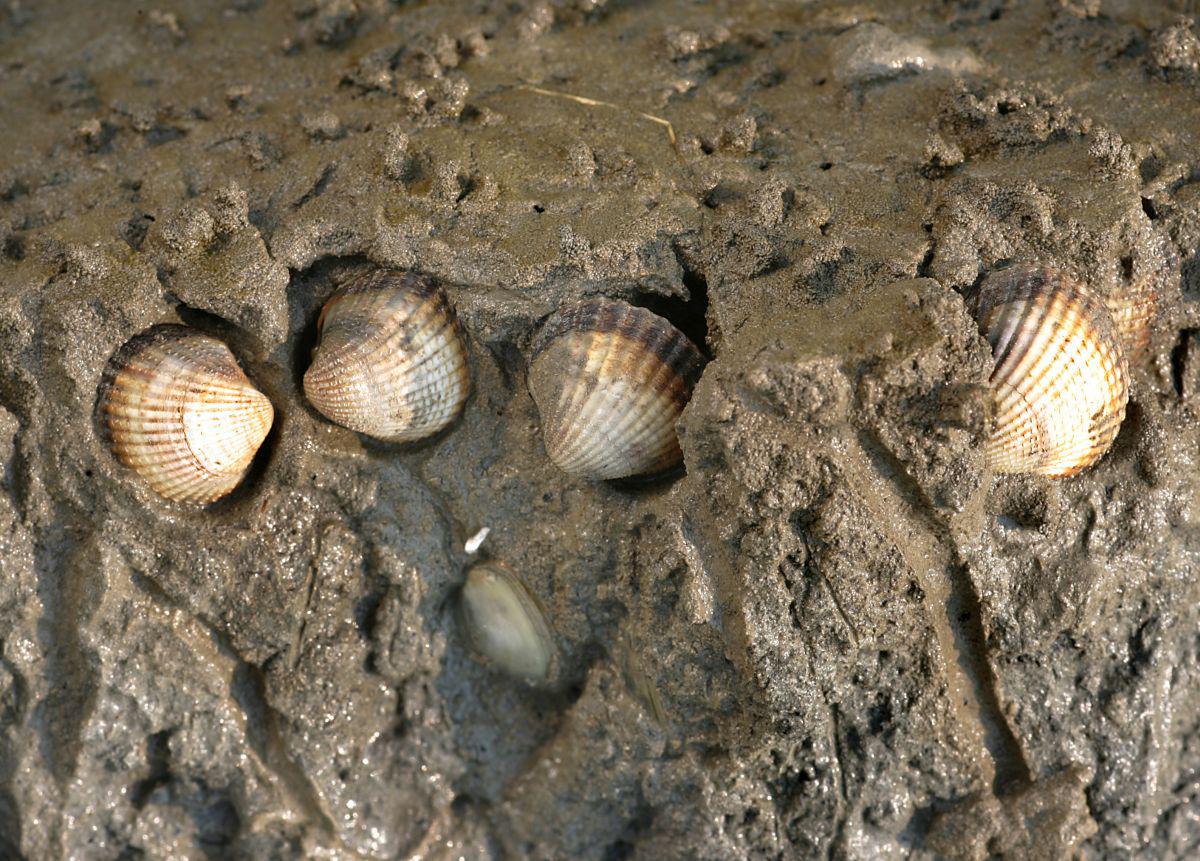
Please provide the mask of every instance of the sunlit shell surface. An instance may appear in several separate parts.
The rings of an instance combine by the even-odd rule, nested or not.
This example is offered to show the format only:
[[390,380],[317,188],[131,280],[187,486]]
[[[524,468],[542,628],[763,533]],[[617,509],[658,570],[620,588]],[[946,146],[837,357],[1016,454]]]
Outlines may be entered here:
[[374,270],[357,276],[337,291],[325,305],[319,321],[320,341],[303,381],[306,396],[315,408],[333,422],[364,434],[390,441],[413,441],[432,435],[450,424],[460,412],[471,388],[466,350],[456,316],[437,283],[426,277],[392,270]]
[[556,314],[546,323],[535,342],[528,383],[540,416],[545,447],[551,460],[565,472],[592,480],[611,479],[658,472],[679,464],[682,457],[674,426],[690,397],[701,368],[701,356],[689,340],[664,319],[647,310],[614,300],[600,299],[580,303]]
[[550,675],[556,651],[552,635],[539,602],[522,580],[507,567],[496,563],[482,563],[470,568],[460,596],[460,620],[468,640],[476,652],[510,675],[532,682],[545,681]]
[[274,411],[270,401],[249,382],[228,347],[220,341],[183,325],[159,325],[133,338],[113,356],[105,370],[98,405],[114,453],[120,461],[140,474],[157,493],[171,500],[208,505],[233,490],[242,479],[273,424]]
[[1067,477],[1096,462],[1110,447],[1124,418],[1128,394],[1127,362],[1106,308],[1079,283],[1050,269],[1019,265],[990,274],[972,298],[973,311],[992,348],[995,363],[991,378],[994,420],[986,449],[988,465],[1000,473],[1027,472],[1053,477]]

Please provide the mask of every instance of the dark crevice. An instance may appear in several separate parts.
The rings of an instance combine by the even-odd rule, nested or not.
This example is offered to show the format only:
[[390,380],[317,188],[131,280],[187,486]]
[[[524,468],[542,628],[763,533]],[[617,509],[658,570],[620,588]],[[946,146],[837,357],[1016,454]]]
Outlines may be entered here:
[[310,201],[323,194],[332,178],[336,172],[336,165],[330,163],[324,169],[309,191],[307,192],[292,205],[292,209],[297,210],[301,208]]
[[0,252],[5,257],[15,262],[19,262],[25,259],[26,253],[26,245],[23,237],[17,234],[10,234],[4,238]]
[[172,730],[164,730],[148,736],[146,744],[146,753],[149,772],[146,778],[138,781],[130,791],[130,800],[135,809],[142,809],[156,789],[167,784],[170,778],[170,750],[169,741]]
[[140,251],[146,235],[150,226],[155,220],[154,216],[146,213],[137,213],[122,225],[119,232],[121,237],[132,250]]
[[707,281],[703,273],[690,267],[677,249],[676,256],[682,270],[682,280],[687,294],[686,298],[647,293],[637,296],[634,303],[666,319],[695,345],[706,362],[713,358],[709,336],[709,298]]
[[143,136],[146,141],[150,146],[154,147],[183,138],[186,134],[186,130],[178,127],[159,124],[146,131]]
[[926,278],[930,277],[930,272],[936,251],[936,242],[931,242],[916,269],[916,276],[919,278]]
[[1142,210],[1150,221],[1156,220],[1158,216],[1157,213],[1156,208],[1151,200],[1143,197],[1141,201]]
[[[1177,343],[1171,353],[1172,382],[1177,396],[1181,398],[1192,393],[1195,386],[1200,380],[1187,379],[1194,374],[1197,361],[1197,348],[1200,344],[1200,329],[1185,329],[1180,333]],[[1188,373],[1192,368],[1192,374]]]

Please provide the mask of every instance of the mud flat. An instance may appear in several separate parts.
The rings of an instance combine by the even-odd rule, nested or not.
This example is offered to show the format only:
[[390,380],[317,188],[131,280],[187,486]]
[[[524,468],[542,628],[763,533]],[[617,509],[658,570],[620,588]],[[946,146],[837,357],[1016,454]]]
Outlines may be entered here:
[[[1200,312],[1200,25],[1175,2],[630,3],[613,1],[427,3],[331,0],[87,4],[6,0],[0,10],[0,857],[19,858],[723,859],[738,858],[1192,858],[1200,851]],[[1132,361],[1129,413],[1112,451],[1095,467],[1066,480],[991,475],[983,461],[991,354],[961,296],[991,268],[1026,259],[1064,268],[1106,296],[1153,281],[1165,299],[1147,349]],[[601,294],[662,313],[703,348],[708,364],[678,427],[686,469],[651,483],[594,483],[566,477],[546,458],[525,374],[538,324],[561,305]],[[96,428],[96,392],[107,358],[138,331],[178,321],[224,339],[276,409],[276,423],[243,487],[207,511],[164,501],[113,459]],[[305,402],[300,386],[323,301],[352,273],[367,265],[417,269],[442,281],[467,333],[474,393],[457,423],[423,444],[380,444],[328,423]],[[551,685],[517,683],[472,657],[453,608],[467,565],[484,556],[517,570],[544,609],[558,648]],[[476,556],[463,547],[483,526],[491,531]]]

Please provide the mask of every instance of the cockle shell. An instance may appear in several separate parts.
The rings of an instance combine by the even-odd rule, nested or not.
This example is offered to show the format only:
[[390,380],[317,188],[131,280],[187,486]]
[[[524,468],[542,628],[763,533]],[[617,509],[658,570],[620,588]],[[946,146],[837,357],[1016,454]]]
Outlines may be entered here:
[[469,570],[460,595],[459,608],[460,620],[468,641],[476,652],[510,675],[532,682],[541,682],[549,679],[557,649],[539,601],[525,583],[510,569],[498,563],[490,562],[475,565]]
[[454,312],[437,283],[425,276],[390,270],[373,270],[355,277],[334,293],[322,310],[318,324],[321,339],[303,381],[305,394],[314,407],[333,422],[364,434],[390,441],[413,441],[432,435],[450,424],[460,412],[471,388],[465,344]]
[[239,484],[273,424],[274,411],[270,400],[255,388],[242,371],[228,347],[219,340],[181,325],[158,325],[134,337],[115,353],[104,373],[97,404],[114,453],[121,462],[138,472],[157,493],[171,500],[204,505],[223,497]]
[[972,310],[992,348],[995,363],[991,378],[994,423],[985,449],[989,467],[999,473],[1027,472],[1053,477],[1071,476],[1096,462],[1110,447],[1124,418],[1129,391],[1127,361],[1105,305],[1078,282],[1049,268],[1017,266],[992,273],[972,296]]
[[1121,340],[1127,359],[1132,363],[1146,354],[1157,322],[1169,297],[1178,293],[1179,258],[1164,235],[1155,233],[1148,243],[1143,253],[1125,260],[1128,270],[1118,284],[1105,296],[1105,304],[1110,313],[1116,333]]
[[535,340],[528,377],[531,394],[539,412],[547,454],[558,467],[570,474],[594,480],[611,479],[662,471],[678,464],[682,458],[675,427],[701,370],[701,356],[692,343],[666,320],[649,311],[616,300],[598,299],[584,302],[557,313],[545,325]]

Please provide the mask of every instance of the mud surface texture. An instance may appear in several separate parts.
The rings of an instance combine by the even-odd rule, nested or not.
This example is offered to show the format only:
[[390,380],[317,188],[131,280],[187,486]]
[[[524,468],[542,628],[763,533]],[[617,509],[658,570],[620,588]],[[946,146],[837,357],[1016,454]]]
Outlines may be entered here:
[[[862,3],[334,0],[108,3],[3,0],[0,28],[0,857],[18,859],[560,859],[1195,858],[1200,852],[1200,256],[1200,27],[1193,2],[956,0]],[[984,273],[1009,261],[1036,261],[1072,272],[1108,298],[1153,287],[1163,298],[1149,347],[1133,356],[1130,412],[1113,449],[1096,467],[1064,481],[990,475],[983,462],[991,355],[961,297]],[[686,472],[641,484],[574,481],[547,461],[525,375],[537,326],[557,307],[592,294],[622,298],[664,314],[704,346],[710,360],[679,426]],[[97,386],[109,355],[147,326],[173,320],[223,338],[277,409],[276,425],[244,487],[206,511],[165,502],[109,454],[93,420]],[[378,444],[322,420],[299,391],[320,305],[347,275],[367,264],[417,269],[443,280],[468,334],[474,392],[460,421],[425,444]],[[467,565],[484,556],[517,570],[545,607],[559,648],[554,683],[539,688],[509,679],[470,654],[453,608]],[[463,543],[485,525],[492,532],[474,558]]]

